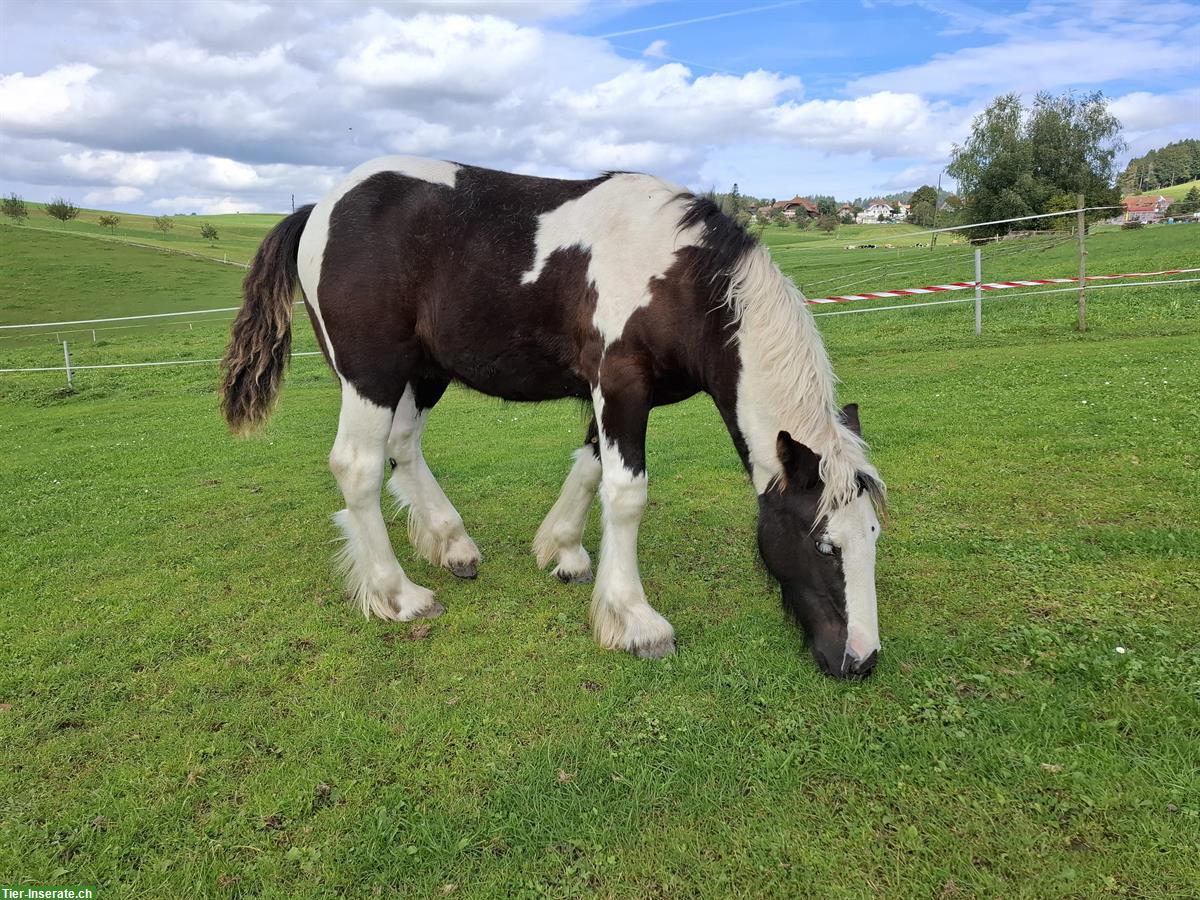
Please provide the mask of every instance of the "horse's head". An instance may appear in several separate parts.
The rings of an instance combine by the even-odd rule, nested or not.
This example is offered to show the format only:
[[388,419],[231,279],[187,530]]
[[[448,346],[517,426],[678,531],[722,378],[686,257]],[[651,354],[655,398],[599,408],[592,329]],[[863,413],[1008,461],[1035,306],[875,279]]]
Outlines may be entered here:
[[[780,476],[759,498],[758,542],[764,564],[781,585],[784,607],[802,626],[814,659],[824,674],[843,678],[862,678],[873,672],[880,647],[876,606],[875,575],[875,546],[881,530],[875,502],[881,495],[881,486],[869,475],[859,472],[857,496],[817,520],[824,486],[820,474],[820,457],[808,447],[794,440],[788,432],[779,432],[776,449],[783,469]],[[857,408],[847,407],[842,420],[857,433],[858,429]]]

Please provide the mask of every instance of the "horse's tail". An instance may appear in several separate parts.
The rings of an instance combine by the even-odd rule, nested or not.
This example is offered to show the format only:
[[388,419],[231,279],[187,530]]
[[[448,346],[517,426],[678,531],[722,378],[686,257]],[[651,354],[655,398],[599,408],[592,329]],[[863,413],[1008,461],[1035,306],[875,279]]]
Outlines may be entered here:
[[239,434],[251,433],[264,425],[271,412],[283,372],[290,358],[292,314],[296,287],[299,280],[297,258],[299,241],[313,207],[309,205],[301,208],[282,220],[261,243],[243,283],[244,303],[231,329],[231,339],[222,363],[221,399],[223,412],[231,430]]

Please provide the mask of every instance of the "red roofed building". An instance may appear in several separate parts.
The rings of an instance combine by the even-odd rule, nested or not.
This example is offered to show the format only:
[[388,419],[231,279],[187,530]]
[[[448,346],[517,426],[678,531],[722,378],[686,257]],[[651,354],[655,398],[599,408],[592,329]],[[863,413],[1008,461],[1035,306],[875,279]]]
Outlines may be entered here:
[[797,196],[790,200],[779,201],[774,204],[772,209],[782,212],[784,216],[792,218],[801,213],[809,218],[816,217],[819,211],[817,205],[809,199]]
[[1160,221],[1173,201],[1163,196],[1134,196],[1125,198],[1122,202],[1125,210],[1123,220],[1127,222],[1135,222],[1148,223]]

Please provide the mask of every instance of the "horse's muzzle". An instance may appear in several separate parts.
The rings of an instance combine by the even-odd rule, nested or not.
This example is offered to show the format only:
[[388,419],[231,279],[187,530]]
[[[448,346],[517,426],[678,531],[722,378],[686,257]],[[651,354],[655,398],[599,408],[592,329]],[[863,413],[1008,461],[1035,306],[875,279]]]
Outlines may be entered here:
[[819,648],[813,647],[813,656],[818,666],[823,673],[832,677],[850,680],[860,680],[869,676],[875,669],[878,659],[878,651],[874,651],[863,660],[858,660],[850,654],[843,652],[834,659],[829,659]]

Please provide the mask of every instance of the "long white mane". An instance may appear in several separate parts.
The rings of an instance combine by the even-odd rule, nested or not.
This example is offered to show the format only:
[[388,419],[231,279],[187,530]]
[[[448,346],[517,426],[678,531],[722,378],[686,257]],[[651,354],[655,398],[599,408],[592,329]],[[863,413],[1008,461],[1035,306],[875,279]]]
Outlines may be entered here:
[[733,311],[737,329],[743,370],[739,387],[738,412],[756,473],[756,488],[763,474],[774,478],[780,468],[775,449],[777,433],[782,430],[820,455],[820,475],[824,484],[817,519],[854,500],[862,487],[857,473],[863,473],[877,484],[868,486],[873,503],[882,504],[883,484],[866,455],[866,444],[841,422],[835,392],[836,382],[824,343],[799,289],[775,266],[766,247],[758,243],[742,254],[734,267],[725,301]]

